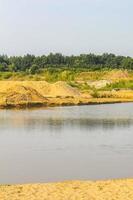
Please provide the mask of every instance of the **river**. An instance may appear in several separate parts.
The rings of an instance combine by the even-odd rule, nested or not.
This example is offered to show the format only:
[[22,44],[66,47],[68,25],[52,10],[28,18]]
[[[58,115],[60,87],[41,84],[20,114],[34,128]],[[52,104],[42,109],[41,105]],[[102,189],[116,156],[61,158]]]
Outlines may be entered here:
[[22,183],[51,182],[67,180],[88,180],[120,178],[129,178],[133,177],[133,103],[122,103],[120,104],[92,105],[84,106],[57,107],[29,110],[0,110],[0,184]]

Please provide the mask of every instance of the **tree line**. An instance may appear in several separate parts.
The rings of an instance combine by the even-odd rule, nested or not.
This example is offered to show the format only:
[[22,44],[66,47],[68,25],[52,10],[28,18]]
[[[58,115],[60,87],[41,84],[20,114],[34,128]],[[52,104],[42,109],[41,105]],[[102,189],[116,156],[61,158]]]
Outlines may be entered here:
[[133,58],[129,57],[121,56],[117,56],[113,54],[111,54],[105,53],[101,55],[89,54],[82,54],[78,56],[70,55],[72,56],[65,56],[59,53],[50,53],[50,54],[46,56],[47,55],[37,56],[28,54],[23,56],[13,56],[9,57],[6,55],[0,55],[0,71],[4,72],[8,71],[13,72],[26,72],[31,73],[33,74],[38,72],[43,69],[48,68],[61,68],[65,67],[70,68],[86,68],[92,70],[111,69],[127,69],[132,70],[133,68]]

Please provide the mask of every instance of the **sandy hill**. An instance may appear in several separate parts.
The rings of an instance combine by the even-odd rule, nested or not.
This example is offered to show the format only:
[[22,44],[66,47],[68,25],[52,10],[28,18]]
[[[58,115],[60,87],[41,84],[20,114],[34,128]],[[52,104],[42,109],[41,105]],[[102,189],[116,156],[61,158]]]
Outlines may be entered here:
[[78,81],[89,81],[104,80],[110,80],[114,81],[118,80],[129,79],[131,78],[132,80],[132,74],[130,73],[126,70],[115,70],[116,69],[109,71],[110,70],[106,71],[97,71],[91,72],[93,71],[87,72],[83,72],[79,73],[75,80]]
[[128,71],[126,70],[113,70],[109,72],[105,75],[104,76],[103,78],[110,80],[115,80],[128,79],[130,77]]
[[74,88],[73,88],[66,83],[61,81],[53,84],[51,84],[45,81],[2,81],[0,83],[0,101],[2,101],[8,103],[13,103],[15,104],[21,102],[42,102],[46,100],[46,97],[54,97],[61,96],[59,97],[74,96],[79,96],[80,94],[78,90]]

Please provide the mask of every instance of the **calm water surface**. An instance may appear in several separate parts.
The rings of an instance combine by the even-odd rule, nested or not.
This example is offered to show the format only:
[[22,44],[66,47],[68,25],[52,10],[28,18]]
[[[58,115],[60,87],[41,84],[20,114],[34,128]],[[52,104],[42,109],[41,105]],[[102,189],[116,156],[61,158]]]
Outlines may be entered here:
[[22,183],[45,182],[79,179],[99,179],[118,178],[133,177],[133,103],[126,104],[95,105],[89,106],[61,107],[33,110],[0,110],[0,183]]

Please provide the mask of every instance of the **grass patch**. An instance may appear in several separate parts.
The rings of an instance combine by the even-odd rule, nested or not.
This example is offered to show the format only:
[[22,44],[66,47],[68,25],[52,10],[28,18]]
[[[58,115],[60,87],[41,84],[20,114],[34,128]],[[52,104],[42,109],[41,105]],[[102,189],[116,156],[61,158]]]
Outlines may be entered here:
[[107,84],[103,89],[104,90],[110,90],[117,89],[115,90],[120,89],[133,89],[133,80],[121,80],[119,81],[111,84]]

